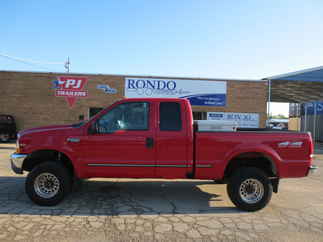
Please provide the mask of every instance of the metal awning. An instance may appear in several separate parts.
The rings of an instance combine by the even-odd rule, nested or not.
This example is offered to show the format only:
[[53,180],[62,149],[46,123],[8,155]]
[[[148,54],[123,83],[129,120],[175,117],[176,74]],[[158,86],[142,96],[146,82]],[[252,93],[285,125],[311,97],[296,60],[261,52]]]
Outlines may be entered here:
[[269,90],[270,88],[269,99],[272,102],[281,102],[298,103],[302,103],[320,100],[323,100],[323,66],[318,67],[295,72],[264,78],[264,80],[268,80],[270,85]]

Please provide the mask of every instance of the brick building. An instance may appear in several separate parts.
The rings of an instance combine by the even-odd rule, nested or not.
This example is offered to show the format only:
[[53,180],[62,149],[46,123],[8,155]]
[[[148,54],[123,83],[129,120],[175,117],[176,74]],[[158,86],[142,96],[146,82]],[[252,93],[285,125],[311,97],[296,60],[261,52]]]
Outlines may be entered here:
[[[25,72],[0,71],[0,114],[9,114],[14,116],[17,123],[18,130],[44,125],[76,123],[82,115],[86,119],[102,108],[106,107],[116,101],[125,97],[126,81],[130,78],[136,79],[142,87],[144,80],[151,80],[173,80],[173,82],[185,82],[199,86],[201,84],[210,84],[209,92],[213,94],[212,84],[222,84],[224,92],[224,103],[219,105],[192,105],[195,119],[206,119],[207,112],[255,113],[259,118],[258,127],[265,127],[267,100],[267,82],[260,80],[232,80],[201,78],[189,78],[146,76],[87,74],[57,73]],[[81,90],[86,92],[87,97],[79,97],[75,99],[74,105],[70,107],[65,97],[61,97],[56,93],[55,84],[61,76],[81,78],[87,78],[87,81]],[[170,83],[170,89],[175,89]],[[78,83],[71,83],[76,86]]]

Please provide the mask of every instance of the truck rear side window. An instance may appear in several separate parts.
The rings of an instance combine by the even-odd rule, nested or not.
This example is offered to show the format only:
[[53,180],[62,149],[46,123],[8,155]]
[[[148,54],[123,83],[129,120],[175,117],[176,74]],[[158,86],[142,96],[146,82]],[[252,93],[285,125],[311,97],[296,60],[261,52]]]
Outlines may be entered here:
[[160,115],[160,130],[163,131],[180,131],[182,127],[181,112],[180,103],[172,102],[161,102],[160,105],[159,109]]

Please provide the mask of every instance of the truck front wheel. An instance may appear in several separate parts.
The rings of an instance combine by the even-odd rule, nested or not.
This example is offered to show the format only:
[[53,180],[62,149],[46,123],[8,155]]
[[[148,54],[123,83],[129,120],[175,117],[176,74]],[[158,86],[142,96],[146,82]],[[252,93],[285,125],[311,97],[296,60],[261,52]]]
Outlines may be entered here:
[[240,209],[247,211],[255,211],[259,210],[263,208],[268,204],[271,199],[273,188],[271,182],[263,171],[257,168],[249,167],[243,168],[238,168],[233,174],[230,178],[229,182],[227,186],[227,191],[230,198],[233,203]]
[[25,189],[28,196],[33,202],[41,206],[52,206],[56,205],[63,200],[66,195],[70,192],[71,188],[71,178],[66,168],[57,162],[44,162],[37,166],[28,174],[25,185]]

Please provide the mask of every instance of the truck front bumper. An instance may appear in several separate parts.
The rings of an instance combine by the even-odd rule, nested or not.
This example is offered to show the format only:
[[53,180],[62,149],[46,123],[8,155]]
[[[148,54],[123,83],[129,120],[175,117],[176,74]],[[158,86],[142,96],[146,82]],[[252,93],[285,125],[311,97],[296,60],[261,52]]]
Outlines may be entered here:
[[23,174],[23,170],[22,169],[23,163],[25,159],[27,156],[27,154],[24,154],[14,153],[10,156],[11,166],[12,170],[17,174]]

